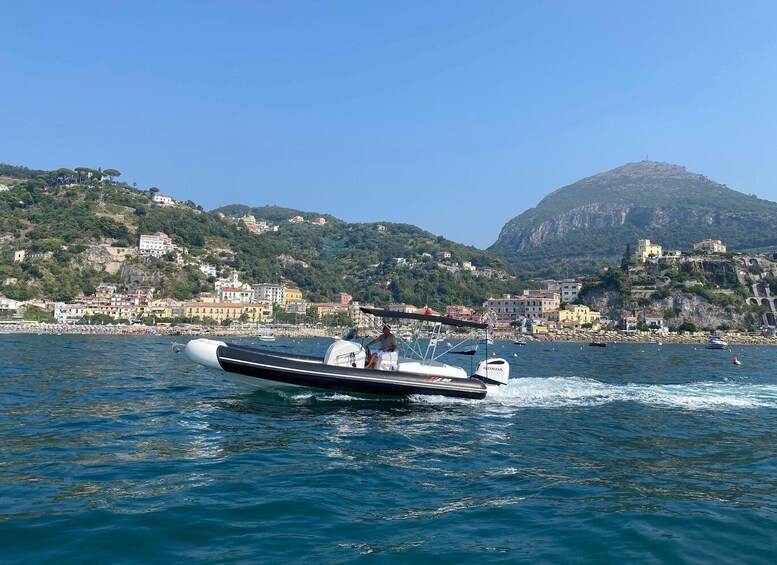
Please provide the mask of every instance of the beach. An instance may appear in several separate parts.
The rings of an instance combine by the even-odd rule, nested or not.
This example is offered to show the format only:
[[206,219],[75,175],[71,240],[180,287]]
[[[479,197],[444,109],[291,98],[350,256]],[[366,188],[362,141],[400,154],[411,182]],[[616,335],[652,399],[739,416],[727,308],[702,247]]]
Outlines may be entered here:
[[[229,328],[217,326],[186,325],[182,326],[113,325],[98,325],[29,323],[7,324],[0,325],[0,334],[77,335],[147,335],[170,336],[211,337],[256,337],[271,334],[277,337],[318,337],[337,338],[347,333],[348,328],[331,328],[295,326],[291,327]],[[671,333],[659,335],[647,332],[627,333],[612,331],[564,331],[533,335],[525,334],[517,334],[527,341],[589,343],[593,341],[608,343],[637,343],[654,344],[658,342],[665,344],[705,344],[711,335],[706,332],[675,334]],[[731,332],[719,332],[729,345],[777,345],[777,337],[753,333]],[[493,335],[495,340],[513,341],[516,335],[511,332],[497,330]],[[451,340],[466,339],[463,335],[448,336]]]

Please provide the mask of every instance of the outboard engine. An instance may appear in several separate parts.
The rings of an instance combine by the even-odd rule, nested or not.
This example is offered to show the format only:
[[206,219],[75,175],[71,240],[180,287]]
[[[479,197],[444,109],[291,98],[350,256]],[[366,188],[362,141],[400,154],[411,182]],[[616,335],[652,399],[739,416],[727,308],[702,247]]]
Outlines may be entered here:
[[510,368],[509,364],[505,359],[493,357],[482,360],[479,364],[474,376],[488,385],[490,384],[501,385],[507,385],[508,383]]
[[366,361],[366,356],[363,347],[358,343],[342,340],[337,340],[330,345],[324,358],[324,364],[336,366],[347,367],[364,368]]

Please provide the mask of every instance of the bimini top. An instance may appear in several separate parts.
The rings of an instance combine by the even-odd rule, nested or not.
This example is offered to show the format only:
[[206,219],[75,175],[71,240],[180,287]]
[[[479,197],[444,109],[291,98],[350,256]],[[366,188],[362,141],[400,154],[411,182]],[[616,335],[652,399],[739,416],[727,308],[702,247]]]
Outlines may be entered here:
[[374,308],[360,307],[362,312],[383,318],[406,319],[424,321],[428,321],[456,327],[469,327],[481,329],[487,329],[489,324],[461,320],[449,317],[414,313],[408,313]]

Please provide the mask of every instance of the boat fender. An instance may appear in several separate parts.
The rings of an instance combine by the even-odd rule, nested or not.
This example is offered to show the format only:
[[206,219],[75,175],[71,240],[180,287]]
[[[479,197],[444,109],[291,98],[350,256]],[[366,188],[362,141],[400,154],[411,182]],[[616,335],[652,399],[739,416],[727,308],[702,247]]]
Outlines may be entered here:
[[201,338],[192,340],[186,344],[184,351],[185,355],[192,361],[209,368],[220,369],[222,368],[219,362],[217,352],[218,348],[222,346],[227,346],[225,342]]

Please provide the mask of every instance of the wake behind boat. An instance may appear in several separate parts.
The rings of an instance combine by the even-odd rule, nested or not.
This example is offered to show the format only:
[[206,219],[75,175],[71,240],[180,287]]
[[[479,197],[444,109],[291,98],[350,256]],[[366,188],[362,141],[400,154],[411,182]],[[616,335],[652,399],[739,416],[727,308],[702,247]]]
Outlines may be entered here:
[[[425,347],[417,341],[407,344],[400,342],[400,351],[386,354],[381,359],[377,370],[364,368],[370,357],[370,348],[349,339],[350,335],[332,343],[323,357],[288,354],[207,339],[196,339],[189,342],[183,351],[190,360],[203,366],[224,371],[226,380],[250,388],[281,386],[305,387],[353,393],[395,396],[426,395],[481,399],[509,381],[509,364],[505,359],[486,356],[471,376],[460,367],[443,363],[438,360],[446,351],[437,354],[437,340],[430,339]],[[432,338],[439,337],[443,326],[488,329],[488,325],[439,316],[405,313],[362,307],[363,312],[384,320],[411,320],[419,325],[432,324]]]

